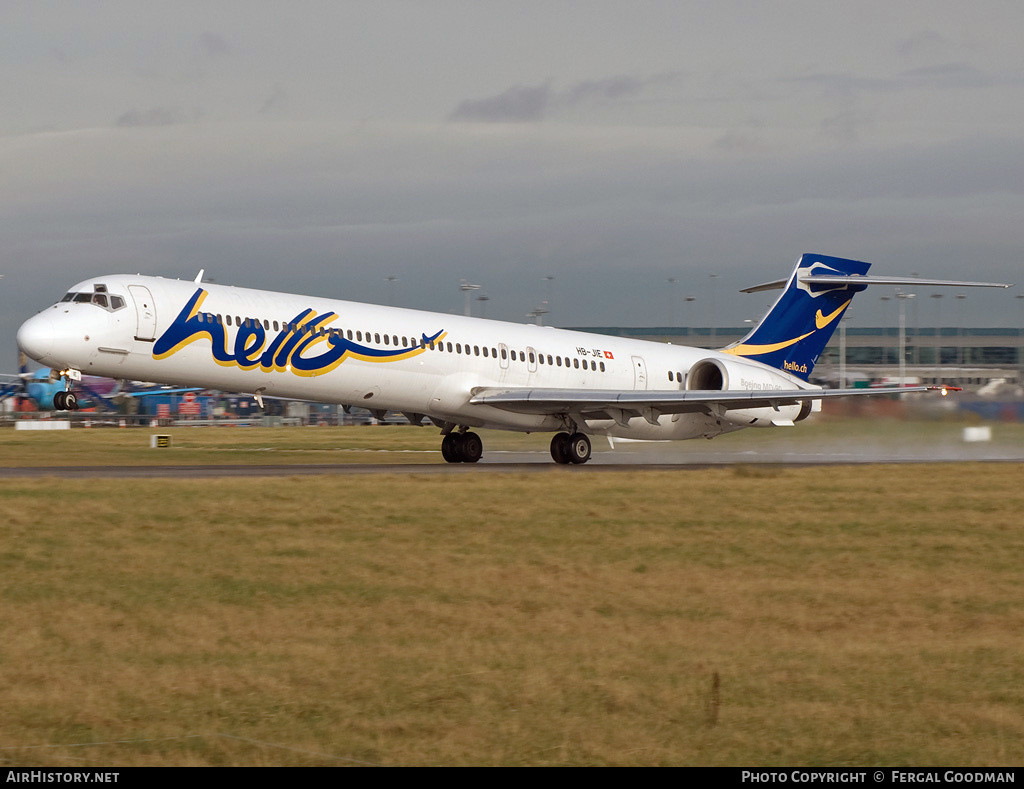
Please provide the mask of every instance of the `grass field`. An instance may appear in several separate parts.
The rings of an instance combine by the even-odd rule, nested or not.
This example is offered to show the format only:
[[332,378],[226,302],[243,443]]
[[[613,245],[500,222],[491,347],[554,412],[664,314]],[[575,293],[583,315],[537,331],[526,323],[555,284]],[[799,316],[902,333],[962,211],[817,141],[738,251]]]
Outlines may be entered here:
[[[606,764],[625,765],[1014,765],[1024,763],[1024,561],[1022,465],[959,465],[785,469],[750,466],[682,472],[526,475],[295,477],[230,480],[0,481],[0,763],[8,765]],[[217,430],[212,442],[250,441],[247,431]],[[144,431],[92,431],[100,443],[124,438]],[[82,445],[74,451],[92,459],[116,451]],[[403,443],[403,433],[377,428],[375,433]],[[433,450],[437,435],[420,431]]]

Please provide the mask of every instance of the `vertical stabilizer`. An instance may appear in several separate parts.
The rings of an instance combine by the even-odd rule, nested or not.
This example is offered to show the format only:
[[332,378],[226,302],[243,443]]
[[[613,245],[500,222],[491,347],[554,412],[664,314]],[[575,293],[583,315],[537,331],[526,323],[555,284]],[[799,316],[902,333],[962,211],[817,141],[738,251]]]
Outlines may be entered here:
[[759,324],[741,341],[725,348],[721,352],[754,360],[787,372],[806,381],[838,325],[854,294],[867,288],[863,283],[838,284],[834,281],[827,283],[804,281],[809,276],[847,277],[864,275],[870,267],[870,263],[815,254],[804,254],[797,263],[782,294]]

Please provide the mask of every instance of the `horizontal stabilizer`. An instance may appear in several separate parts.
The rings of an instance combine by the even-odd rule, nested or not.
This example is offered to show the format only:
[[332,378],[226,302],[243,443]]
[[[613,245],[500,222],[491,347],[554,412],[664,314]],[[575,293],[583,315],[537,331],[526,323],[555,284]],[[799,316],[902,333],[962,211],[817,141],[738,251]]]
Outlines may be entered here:
[[[821,275],[809,273],[798,275],[799,282],[808,284],[854,286],[878,285],[901,286],[960,287],[975,287],[1010,288],[1013,284],[984,282],[924,279],[919,277],[896,277],[853,275]],[[785,288],[789,279],[781,279],[743,289],[739,292],[752,293]]]

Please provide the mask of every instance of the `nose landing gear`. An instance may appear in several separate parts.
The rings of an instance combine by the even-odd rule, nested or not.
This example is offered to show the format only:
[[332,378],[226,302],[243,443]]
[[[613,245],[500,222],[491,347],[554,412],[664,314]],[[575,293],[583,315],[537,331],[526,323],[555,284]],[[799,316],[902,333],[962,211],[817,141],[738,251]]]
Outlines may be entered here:
[[62,410],[75,411],[79,409],[78,399],[76,393],[68,391],[69,392],[58,392],[53,399],[53,405],[56,410]]
[[65,391],[56,393],[53,399],[53,405],[56,410],[61,410],[74,411],[79,410],[79,405],[77,396],[74,392],[70,391],[71,381],[81,381],[82,375],[80,371],[70,368],[62,370],[57,373],[56,378],[51,374],[51,379],[60,378],[64,379]]

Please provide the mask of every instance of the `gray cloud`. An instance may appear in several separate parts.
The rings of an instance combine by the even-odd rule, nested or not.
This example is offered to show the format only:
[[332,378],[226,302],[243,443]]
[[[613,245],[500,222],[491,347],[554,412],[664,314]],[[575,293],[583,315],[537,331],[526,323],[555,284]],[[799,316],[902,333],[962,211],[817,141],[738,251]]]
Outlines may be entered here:
[[875,94],[922,89],[945,90],[959,90],[983,88],[999,84],[1020,84],[1020,79],[1011,75],[994,76],[966,63],[943,63],[904,71],[890,78],[864,77],[849,73],[817,73],[788,78],[782,81],[818,87],[825,98],[836,97],[853,97],[858,94]]
[[551,91],[549,82],[538,86],[515,86],[498,95],[481,99],[474,99],[462,101],[449,116],[449,120],[456,121],[491,122],[532,122],[542,120],[548,111],[551,100]]
[[823,136],[838,142],[851,143],[858,139],[860,130],[866,123],[866,117],[861,113],[854,110],[845,110],[824,119],[821,124],[821,132]]
[[629,75],[619,75],[597,80],[580,81],[561,91],[552,90],[550,80],[538,86],[515,86],[495,96],[464,101],[448,116],[451,121],[491,122],[534,122],[543,120],[552,113],[562,109],[573,108],[600,102],[613,102],[637,97],[653,87],[669,83],[677,77],[676,73],[665,73],[647,77],[640,77]]
[[895,49],[900,56],[907,58],[925,57],[932,58],[946,58],[954,51],[955,46],[949,39],[933,30],[920,30],[898,41]]
[[284,87],[280,85],[275,85],[270,95],[264,102],[259,111],[260,114],[270,114],[281,110],[287,102],[288,97],[288,93]]
[[230,55],[232,50],[230,45],[224,36],[219,33],[213,32],[204,32],[198,37],[197,44],[200,52],[205,56],[211,58],[221,57]]
[[133,109],[120,115],[115,121],[115,125],[119,127],[151,127],[175,125],[186,121],[185,117],[177,108],[155,107],[144,111]]

